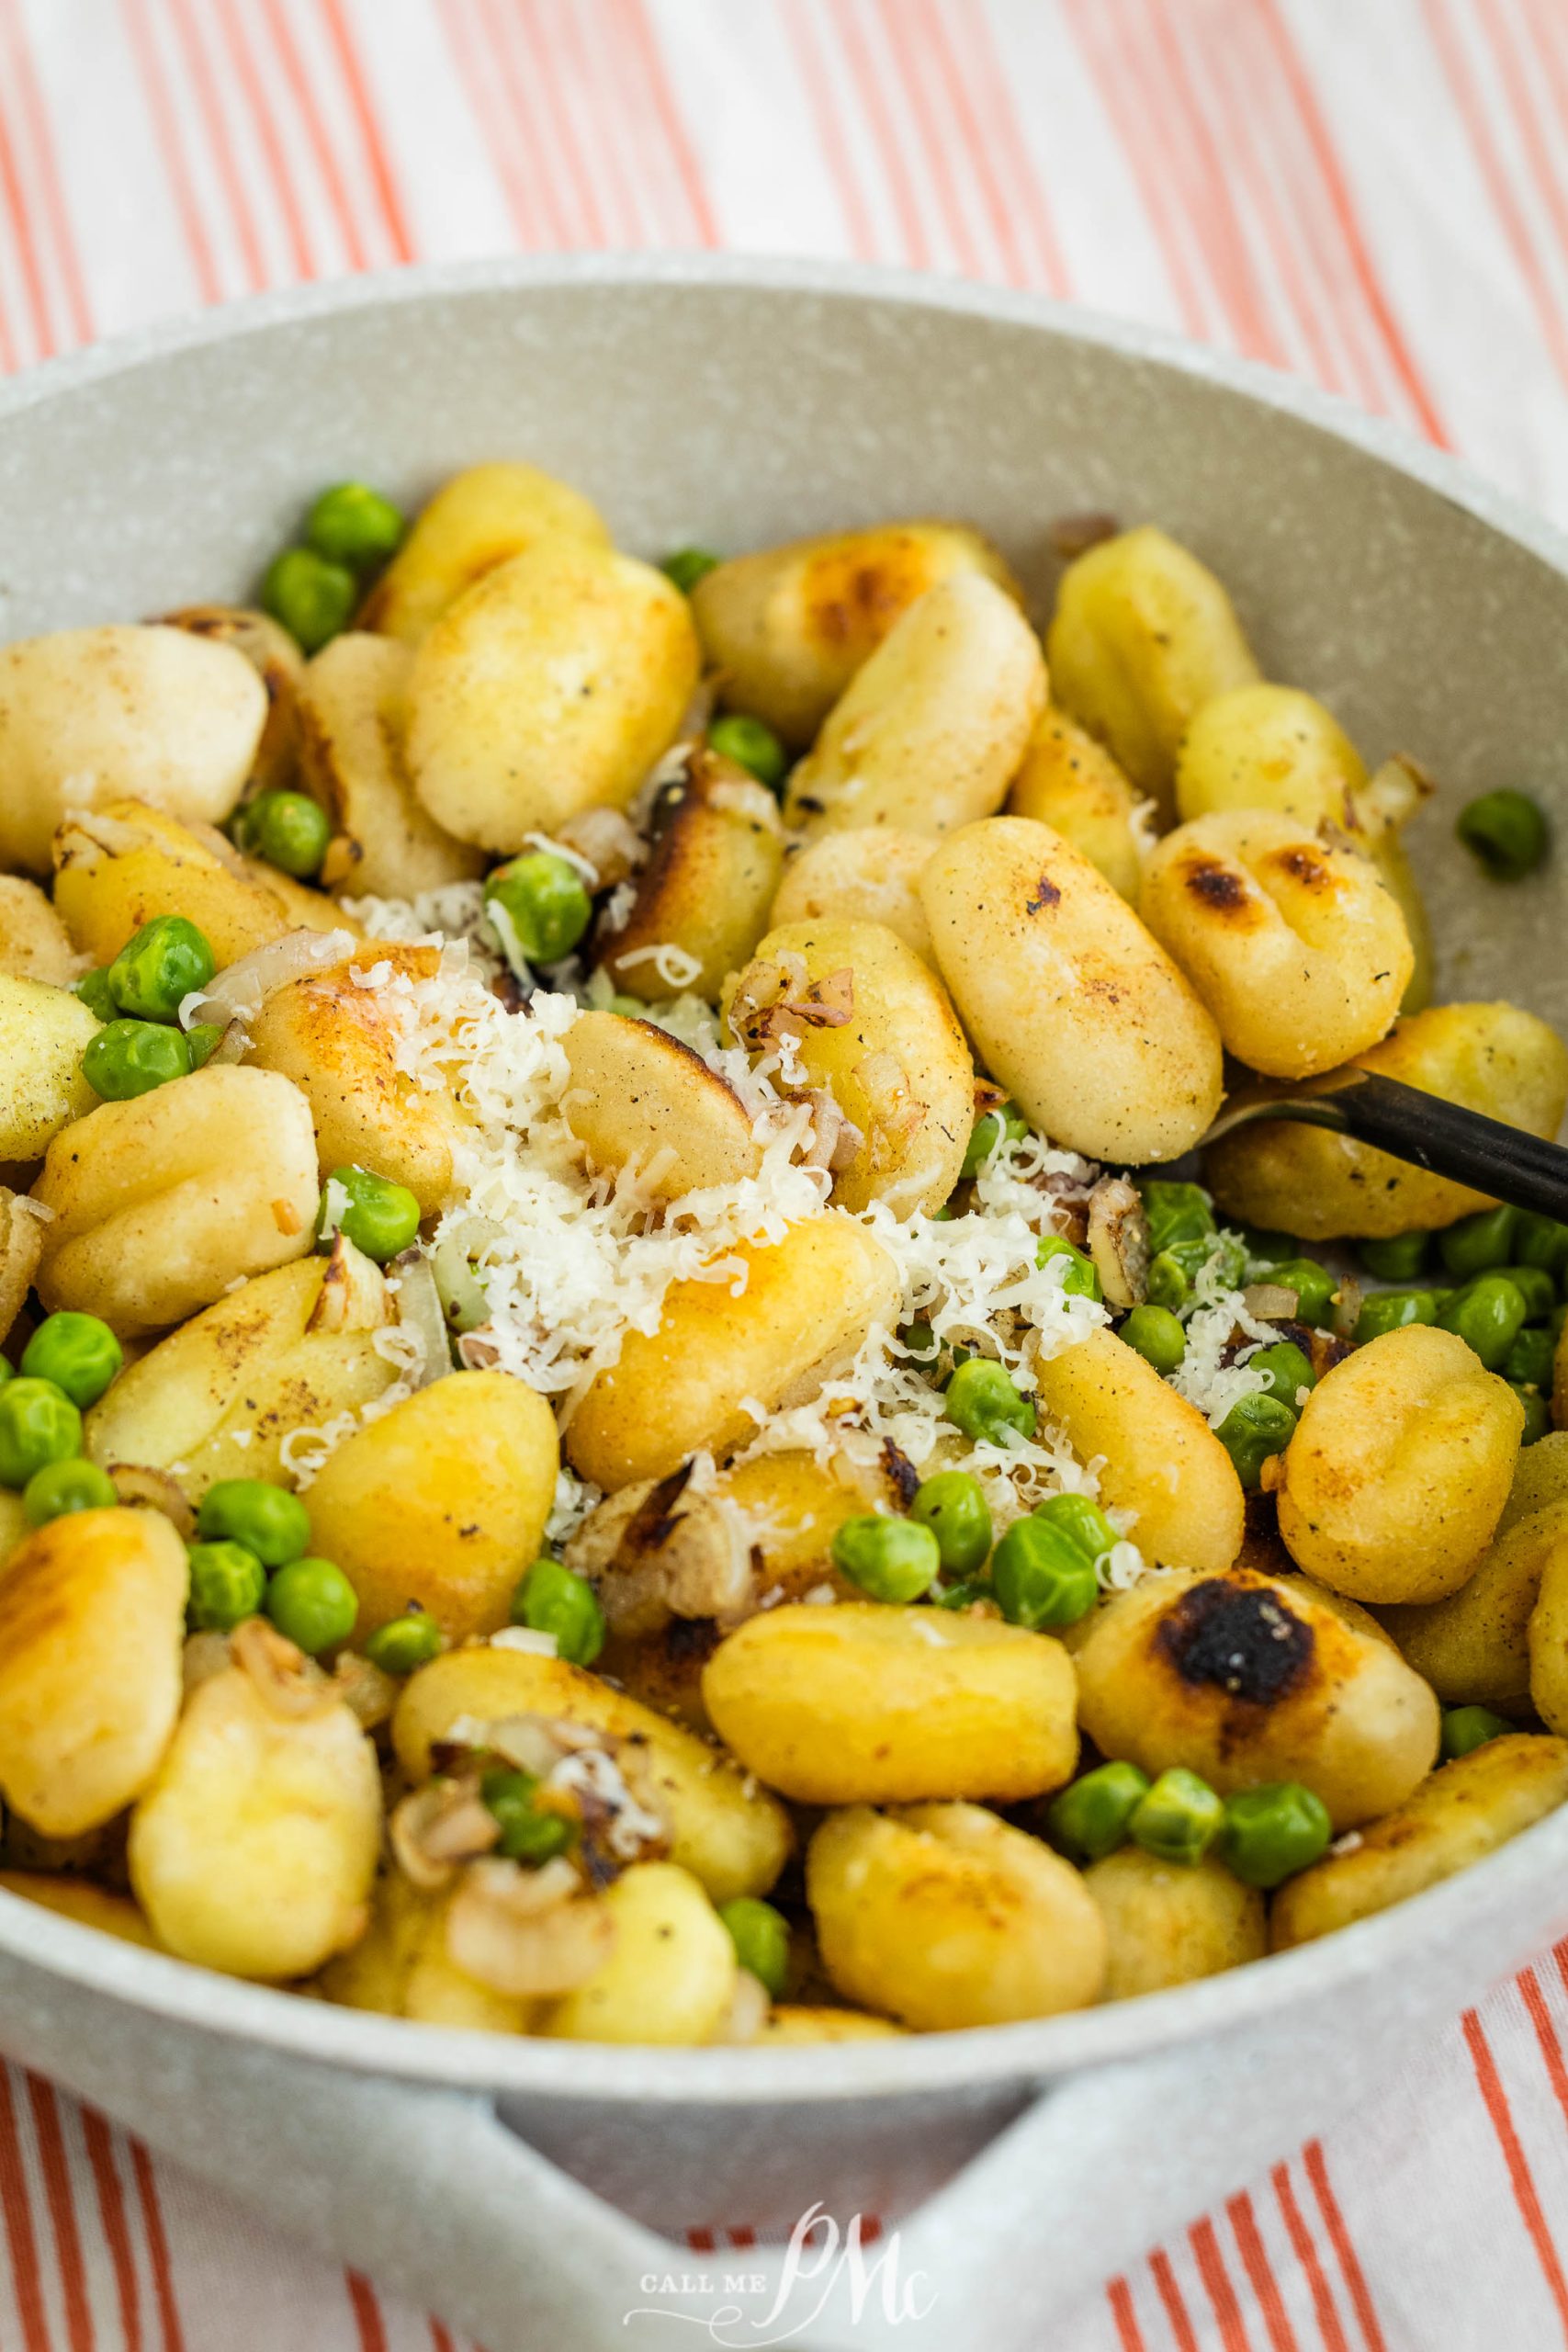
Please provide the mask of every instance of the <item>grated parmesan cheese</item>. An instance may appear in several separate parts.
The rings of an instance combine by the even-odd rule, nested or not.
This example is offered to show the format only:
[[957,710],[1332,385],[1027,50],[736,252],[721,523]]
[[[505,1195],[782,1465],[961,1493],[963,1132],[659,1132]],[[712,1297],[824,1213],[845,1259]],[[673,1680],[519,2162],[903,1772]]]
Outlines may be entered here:
[[[1169,1377],[1170,1385],[1204,1413],[1212,1428],[1217,1429],[1237,1402],[1267,1387],[1267,1375],[1252,1368],[1251,1361],[1259,1349],[1278,1342],[1282,1334],[1247,1310],[1242,1291],[1224,1283],[1224,1241],[1235,1242],[1239,1237],[1223,1235],[1194,1283],[1194,1302],[1185,1319],[1186,1351],[1182,1363]],[[1245,1341],[1228,1363],[1223,1360],[1240,1330]]]

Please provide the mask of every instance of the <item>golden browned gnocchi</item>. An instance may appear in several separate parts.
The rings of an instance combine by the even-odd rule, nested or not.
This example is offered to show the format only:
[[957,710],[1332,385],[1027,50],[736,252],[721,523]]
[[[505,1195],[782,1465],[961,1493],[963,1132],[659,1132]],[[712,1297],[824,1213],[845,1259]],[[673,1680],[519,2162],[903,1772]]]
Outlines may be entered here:
[[968,824],[938,845],[919,884],[942,978],[985,1064],[1043,1130],[1079,1152],[1135,1163],[1178,1157],[1195,1142],[1219,1109],[1222,1081],[1221,1040],[1213,1021],[1173,962],[1091,861],[1049,827],[1020,817]]
[[1166,837],[1150,859],[1138,902],[1144,920],[1183,970],[1219,1025],[1225,1049],[1256,1071],[1299,1079],[1328,1069],[1375,1045],[1392,1026],[1415,963],[1403,914],[1368,860],[1325,845],[1293,819],[1246,810],[1193,820]]
[[979,572],[960,572],[935,586],[906,612],[856,674],[825,722],[815,746],[791,773],[786,816],[806,833],[883,824],[940,835],[998,810],[1022,759],[1045,695],[1045,669],[1038,642],[1010,595]]
[[893,931],[912,951],[929,963],[935,960],[931,933],[917,885],[933,847],[931,836],[886,826],[824,833],[800,846],[785,865],[766,926],[771,930],[803,922],[844,921],[876,922]]
[[1234,1569],[1222,1576],[1172,1576],[1151,1579],[1111,1600],[1099,1613],[1075,1657],[1082,1726],[1106,1756],[1129,1758],[1151,1775],[1177,1765],[1198,1773],[1223,1793],[1282,1781],[1298,1781],[1316,1793],[1338,1830],[1359,1826],[1403,1802],[1437,1758],[1439,1712],[1430,1688],[1386,1645],[1358,1634],[1300,1591],[1248,1571]]
[[306,1098],[287,1079],[269,1071],[212,1065],[178,1082],[128,1101],[102,1102],[62,1132],[51,1146],[33,1195],[49,1211],[38,1282],[47,1306],[95,1313],[124,1337],[164,1329],[211,1304],[233,1283],[309,1253],[319,1196],[314,1138]]
[[1418,1894],[1482,1859],[1568,1799],[1568,1742],[1553,1737],[1517,1734],[1494,1739],[1424,1779],[1406,1800],[1363,1831],[1351,1849],[1326,1857],[1282,1888],[1272,1906],[1269,1939],[1275,1951],[1314,1939]]
[[69,1838],[108,1822],[142,1792],[157,1771],[178,1713],[186,1569],[183,1548],[167,1520],[156,1512],[115,1508],[68,1514],[30,1533],[0,1567],[0,1794],[26,1821],[50,1837]]
[[[834,1372],[847,1366],[873,1327],[891,1328],[897,1312],[897,1270],[874,1237],[840,1212],[793,1226],[775,1247],[738,1250],[723,1279],[682,1281],[670,1289],[655,1332],[627,1331],[616,1363],[597,1375],[575,1412],[567,1434],[566,1452],[578,1474],[608,1489],[671,1474],[696,1450],[734,1451],[758,1422],[750,1405],[764,1416],[816,1393]],[[735,1295],[732,1274],[744,1272],[745,1288]]]
[[1280,1536],[1300,1567],[1337,1590],[1369,1602],[1437,1601],[1459,1590],[1478,1562],[1500,1519],[1517,1464],[1524,1415],[1518,1399],[1500,1377],[1485,1371],[1465,1341],[1453,1333],[1416,1325],[1383,1333],[1330,1371],[1308,1397],[1284,1458],[1277,1498]]
[[925,2031],[1002,2023],[1087,2006],[1098,1996],[1104,1982],[1107,1938],[1100,1913],[1083,1881],[1058,1856],[977,1805],[953,1803],[908,1805],[886,1815],[859,1805],[834,1815],[816,1832],[807,1857],[807,1892],[826,1967],[836,1988],[853,2002]]
[[1144,803],[1109,750],[1059,708],[1049,705],[1042,713],[1005,804],[1009,814],[1048,824],[1082,853],[1129,903],[1138,902],[1145,852],[1140,814]]
[[855,674],[906,611],[942,580],[967,572],[981,575],[1016,596],[1016,586],[999,552],[977,533],[945,522],[916,521],[791,543],[722,563],[696,582],[691,602],[707,661],[722,679],[732,705],[763,718],[794,748],[806,748]]
[[[1347,1137],[1305,1125],[1264,1121],[1224,1137],[1205,1152],[1204,1174],[1220,1207],[1231,1217],[1268,1227],[1283,1227],[1314,1242],[1347,1234],[1375,1238],[1438,1228],[1488,1204],[1487,1195]],[[1437,1007],[1401,1021],[1384,1042],[1354,1057],[1356,1067],[1383,1074],[1538,1136],[1554,1135],[1568,1099],[1568,1051],[1546,1023],[1508,1003],[1476,1003]]]
[[1046,644],[1055,696],[1064,709],[1106,744],[1134,784],[1169,811],[1176,759],[1187,729],[1212,698],[1257,679],[1257,665],[1224,588],[1201,560],[1162,531],[1146,525],[1103,541],[1077,558],[1063,578]]
[[129,796],[183,819],[214,824],[231,813],[250,775],[267,716],[267,695],[251,662],[233,648],[168,627],[112,625],[34,638],[0,649],[0,767],[6,787],[0,798],[0,863],[47,873],[52,835],[66,815]]
[[833,1200],[851,1211],[883,1203],[899,1216],[937,1210],[947,1201],[961,1170],[973,1123],[975,1077],[969,1049],[947,996],[927,965],[885,925],[826,920],[772,930],[758,944],[755,959],[725,988],[722,1008],[729,1028],[755,1056],[787,1051],[801,1078],[785,1077],[785,1086],[827,1091],[843,1119],[829,1165],[834,1170]]
[[1403,752],[1371,775],[1325,706],[1259,675],[1223,584],[1156,526],[1104,538],[1066,570],[1044,657],[1002,556],[964,524],[894,523],[721,560],[686,547],[656,570],[570,485],[504,458],[440,486],[412,525],[368,484],[341,483],[310,508],[306,545],[339,547],[364,594],[356,622],[322,647],[295,557],[267,571],[262,611],[190,605],[152,627],[66,632],[0,654],[0,1887],[176,1958],[399,2020],[626,2047],[806,2046],[1037,2018],[1213,1977],[1420,1891],[1567,1800],[1568,1430],[1551,1321],[1563,1229],[1346,1139],[1276,1120],[1210,1148],[1205,1190],[1175,1166],[1222,1107],[1227,1069],[1317,1080],[1359,1064],[1548,1135],[1568,1097],[1568,1049],[1510,1003],[1422,1011],[1430,942],[1401,833],[1433,786]]
[[1055,1787],[1069,1778],[1077,1751],[1073,1667],[1058,1643],[993,1621],[921,1607],[900,1609],[862,1603],[832,1606],[788,1605],[759,1613],[723,1641],[704,1671],[703,1686],[708,1714],[722,1741],[760,1778],[799,1804],[846,1804],[910,1802],[937,1795],[1017,1800]]
[[685,601],[660,573],[586,537],[546,535],[480,578],[433,625],[419,648],[409,682],[405,757],[418,797],[435,823],[458,841],[508,854],[588,808],[625,805],[673,739],[697,681],[700,653]]

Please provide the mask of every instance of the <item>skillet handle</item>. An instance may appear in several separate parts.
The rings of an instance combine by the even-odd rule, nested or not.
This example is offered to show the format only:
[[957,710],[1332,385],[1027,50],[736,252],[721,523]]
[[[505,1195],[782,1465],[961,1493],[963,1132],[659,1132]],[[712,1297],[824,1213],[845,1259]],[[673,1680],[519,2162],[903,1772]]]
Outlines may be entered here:
[[[1052,2086],[933,2198],[868,2248],[864,2262],[766,2246],[705,2261],[626,2218],[519,2137],[481,2097],[362,2075],[204,2031],[191,2020],[129,2011],[108,1996],[9,1958],[0,1964],[0,2041],[206,2180],[223,2183],[287,2228],[502,2352],[653,2352],[684,2344],[789,2345],[816,2352],[1035,2352],[1055,2322],[1158,2239],[1236,2188],[1371,2088],[1367,2051],[1392,2067],[1433,2012],[1391,1984],[1385,1999],[1359,2002],[1353,2035],[1335,2003],[1081,2075]],[[747,2294],[681,2287],[682,2275],[703,2270],[760,2280]]]

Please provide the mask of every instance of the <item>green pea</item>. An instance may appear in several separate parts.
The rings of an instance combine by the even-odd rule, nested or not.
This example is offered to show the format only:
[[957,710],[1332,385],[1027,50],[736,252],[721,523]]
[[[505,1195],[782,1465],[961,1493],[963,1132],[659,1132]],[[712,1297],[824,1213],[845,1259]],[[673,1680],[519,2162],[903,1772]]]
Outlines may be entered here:
[[1539,1388],[1512,1384],[1523,1408],[1525,1418],[1520,1442],[1522,1447],[1532,1445],[1550,1433],[1552,1426],[1551,1409],[1547,1397]]
[[1111,1761],[1092,1770],[1070,1784],[1053,1800],[1047,1811],[1047,1826],[1053,1840],[1077,1860],[1094,1861],[1104,1858],[1125,1843],[1133,1815],[1152,1786],[1146,1775],[1129,1761]]
[[190,1069],[193,1072],[203,1067],[216,1050],[225,1033],[223,1025],[215,1023],[197,1023],[185,1033]]
[[603,1649],[606,1632],[605,1618],[589,1580],[549,1557],[540,1557],[526,1570],[513,1595],[511,1611],[512,1622],[555,1636],[558,1656],[582,1668],[592,1664]]
[[960,1171],[963,1178],[971,1179],[977,1175],[1002,1143],[1021,1141],[1030,1132],[1028,1123],[1012,1103],[1008,1102],[985,1114],[975,1122]]
[[908,1509],[909,1521],[930,1529],[937,1542],[942,1571],[967,1577],[983,1566],[991,1549],[992,1525],[990,1513],[978,1481],[966,1472],[950,1471],[934,1475],[920,1484]]
[[1006,1620],[1032,1630],[1076,1623],[1094,1606],[1099,1595],[1097,1564],[1119,1540],[1108,1520],[1086,1497],[1052,1497],[1029,1516],[1014,1522],[999,1539],[993,1555],[991,1571],[997,1600]]
[[341,1231],[353,1246],[378,1263],[386,1263],[412,1243],[418,1233],[420,1212],[417,1198],[408,1188],[358,1167],[339,1167],[330,1173],[323,1192],[317,1230],[317,1243],[329,1248],[335,1233]]
[[1196,1865],[1212,1847],[1224,1826],[1224,1807],[1218,1794],[1196,1774],[1181,1767],[1172,1767],[1160,1774],[1133,1812],[1127,1827],[1131,1839],[1143,1849],[1171,1864]]
[[1002,1365],[993,1360],[976,1357],[957,1365],[944,1391],[944,1416],[971,1440],[1005,1447],[1012,1436],[1032,1437],[1036,1424],[1036,1410],[1032,1399],[1022,1396]]
[[1294,1432],[1297,1418],[1294,1411],[1280,1398],[1262,1391],[1242,1396],[1224,1417],[1215,1433],[1232,1459],[1245,1490],[1255,1491],[1259,1487],[1263,1462],[1285,1449]]
[[210,944],[194,923],[178,915],[160,915],[139,928],[107,968],[107,987],[121,1013],[153,1022],[175,1022],[185,997],[208,987],[217,968]]
[[755,1897],[738,1897],[718,1906],[718,1916],[731,1937],[739,1966],[756,1977],[773,1999],[781,1998],[786,1986],[789,1957],[789,1930],[785,1919],[773,1906]]
[[1233,1874],[1247,1885],[1268,1892],[1318,1860],[1326,1850],[1334,1834],[1328,1811],[1315,1793],[1300,1782],[1285,1781],[1253,1788],[1225,1800],[1222,1856]]
[[486,909],[513,967],[557,963],[573,951],[586,933],[592,915],[592,901],[581,872],[567,860],[550,852],[533,850],[491,871],[483,884]]
[[269,567],[263,581],[260,599],[263,608],[288,630],[307,654],[313,654],[349,626],[360,594],[355,573],[345,565],[327,559],[311,548],[295,547],[281,553]]
[[1099,1303],[1103,1295],[1100,1276],[1090,1258],[1061,1236],[1049,1235],[1042,1238],[1037,1246],[1036,1263],[1042,1270],[1054,1261],[1059,1261],[1065,1269],[1061,1283],[1062,1291],[1068,1295],[1084,1295]]
[[82,1438],[81,1415],[75,1404],[53,1382],[23,1375],[0,1387],[0,1485],[13,1489],[24,1489],[36,1472],[51,1464],[80,1455]]
[[721,559],[707,549],[694,546],[676,550],[664,560],[660,567],[664,573],[682,593],[688,594],[699,581],[719,566]]
[[105,1101],[123,1101],[136,1098],[190,1072],[188,1042],[178,1029],[163,1023],[118,1017],[109,1022],[90,1040],[82,1056],[81,1069],[90,1086]]
[[1177,1317],[1168,1309],[1157,1305],[1146,1304],[1135,1306],[1125,1317],[1120,1328],[1120,1337],[1164,1376],[1179,1368],[1185,1354],[1186,1342],[1184,1329]]
[[245,807],[243,832],[247,851],[296,879],[311,880],[318,876],[331,836],[331,822],[318,801],[302,792],[276,789],[264,792]]
[[878,1514],[866,1514],[847,1520],[834,1532],[829,1555],[837,1570],[876,1600],[900,1605],[919,1600],[930,1589],[941,1569],[942,1560],[938,1537],[929,1525]]
[[1258,1228],[1244,1223],[1233,1228],[1246,1256],[1248,1270],[1267,1271],[1299,1255],[1301,1244],[1298,1237],[1281,1231]]
[[123,1364],[123,1351],[112,1329],[96,1317],[83,1312],[64,1310],[47,1316],[28,1342],[20,1361],[22,1376],[51,1383],[84,1411],[101,1398]]
[[1467,803],[1456,821],[1456,834],[1495,881],[1516,881],[1535,870],[1545,861],[1550,844],[1550,828],[1542,809],[1532,797],[1516,789],[1501,788],[1482,795]]
[[367,1636],[363,1645],[366,1657],[384,1673],[400,1679],[408,1676],[440,1654],[446,1640],[434,1618],[422,1610],[412,1610],[378,1628]]
[[1216,1231],[1211,1198],[1201,1186],[1189,1182],[1149,1178],[1139,1185],[1148,1226],[1151,1254],[1157,1254],[1179,1243],[1207,1242]]
[[266,1480],[235,1477],[216,1482],[203,1497],[197,1508],[197,1531],[204,1540],[230,1539],[243,1545],[269,1570],[305,1555],[311,1537],[308,1509],[297,1495]]
[[107,984],[109,967],[106,966],[92,969],[72,983],[72,989],[102,1023],[118,1018],[118,1008]]
[[939,1584],[932,1587],[927,1598],[934,1605],[956,1611],[968,1610],[978,1600],[994,1599],[994,1589],[987,1576],[977,1575],[949,1584]]
[[1513,1281],[1499,1273],[1483,1274],[1455,1291],[1438,1311],[1438,1326],[1454,1332],[1468,1343],[1488,1370],[1499,1370],[1525,1322],[1525,1301]]
[[1445,1709],[1441,1716],[1440,1737],[1440,1758],[1445,1761],[1456,1760],[1494,1739],[1512,1733],[1517,1726],[1489,1709],[1477,1703]]
[[322,1557],[306,1557],[293,1560],[273,1573],[266,1589],[265,1611],[281,1634],[311,1656],[345,1641],[352,1633],[358,1615],[358,1600],[353,1586],[338,1566]]
[[485,1774],[480,1784],[481,1799],[498,1822],[500,1833],[495,1850],[502,1857],[538,1867],[571,1848],[579,1834],[578,1824],[561,1813],[541,1807],[537,1801],[540,1783],[536,1775],[516,1770],[495,1770]]
[[1297,1293],[1296,1319],[1316,1328],[1324,1328],[1331,1321],[1333,1302],[1338,1288],[1337,1278],[1318,1261],[1299,1257],[1271,1269],[1269,1279],[1274,1283]]
[[1414,1325],[1433,1325],[1438,1317],[1438,1299],[1435,1292],[1420,1290],[1389,1290],[1369,1295],[1363,1303],[1353,1334],[1356,1344],[1362,1344],[1388,1331]]
[[1298,1400],[1302,1391],[1314,1388],[1317,1376],[1307,1355],[1292,1342],[1284,1341],[1263,1347],[1247,1359],[1247,1369],[1264,1375],[1267,1385],[1258,1393],[1276,1398],[1295,1412],[1301,1408]]
[[1513,1255],[1518,1212],[1511,1206],[1504,1205],[1463,1217],[1447,1228],[1439,1237],[1439,1251],[1443,1265],[1450,1273],[1462,1281],[1506,1264]]
[[62,1459],[45,1464],[33,1474],[23,1490],[23,1513],[28,1527],[39,1527],[58,1517],[84,1510],[115,1508],[119,1498],[109,1476],[96,1464],[82,1459]]
[[1151,1258],[1145,1279],[1147,1304],[1174,1316],[1177,1310],[1190,1302],[1194,1286],[1187,1267],[1179,1252],[1165,1250]]
[[707,731],[707,742],[713,752],[739,764],[771,790],[782,785],[790,764],[787,751],[772,728],[760,718],[748,714],[731,713],[714,720]]
[[1556,1287],[1550,1273],[1543,1268],[1527,1263],[1507,1263],[1495,1270],[1497,1275],[1513,1283],[1524,1300],[1527,1324],[1545,1324],[1557,1304]]
[[400,509],[383,494],[363,482],[348,481],[333,486],[320,494],[310,511],[305,528],[306,544],[321,557],[358,573],[385,562],[395,552],[404,536],[405,519]]
[[224,1540],[199,1543],[187,1548],[190,1578],[186,1622],[195,1630],[225,1633],[259,1613],[268,1594],[265,1569],[254,1553],[239,1542]]
[[1364,1239],[1356,1244],[1358,1256],[1366,1271],[1378,1280],[1409,1285],[1427,1265],[1430,1235],[1418,1231],[1382,1239]]
[[1536,1212],[1521,1211],[1517,1216],[1511,1257],[1517,1264],[1540,1267],[1555,1277],[1561,1274],[1568,1260],[1568,1225]]

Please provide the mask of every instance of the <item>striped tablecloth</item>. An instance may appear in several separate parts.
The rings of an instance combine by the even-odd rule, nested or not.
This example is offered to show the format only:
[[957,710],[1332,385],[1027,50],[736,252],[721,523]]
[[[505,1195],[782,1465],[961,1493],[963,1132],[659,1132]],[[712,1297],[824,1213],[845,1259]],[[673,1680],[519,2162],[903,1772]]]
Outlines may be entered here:
[[[1568,0],[0,0],[0,366],[11,368],[154,317],[310,277],[512,248],[676,245],[877,258],[1034,287],[1186,331],[1315,379],[1451,447],[1568,520]],[[1119,2278],[1047,2352],[1547,2352],[1568,2339],[1568,1947],[1451,2025],[1402,2086]],[[0,2068],[0,2352],[457,2352],[448,2330],[272,2234],[219,2189],[166,2165],[38,2081]]]

